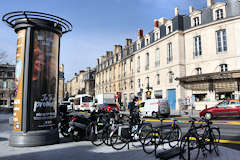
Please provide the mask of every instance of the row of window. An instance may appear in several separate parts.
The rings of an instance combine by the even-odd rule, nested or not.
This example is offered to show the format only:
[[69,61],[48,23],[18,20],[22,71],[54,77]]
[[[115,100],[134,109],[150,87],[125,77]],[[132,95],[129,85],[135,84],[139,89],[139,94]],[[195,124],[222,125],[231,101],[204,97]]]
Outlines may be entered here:
[[[220,30],[216,32],[217,40],[217,53],[227,52],[227,43],[226,30],[224,29],[225,30]],[[193,57],[198,57],[202,55],[202,49],[201,36],[198,36],[194,37],[194,52]],[[167,56],[167,63],[169,63],[173,61],[172,43],[168,43],[167,48],[168,49]],[[155,67],[159,67],[160,65],[160,52],[159,48],[156,49],[155,58]],[[146,62],[145,70],[149,70],[149,53],[146,53]],[[140,68],[141,64],[140,60],[140,56],[138,56],[137,61],[137,72],[140,72]]]
[[7,77],[12,78],[13,78],[15,73],[13,72],[6,72],[0,71],[0,77],[9,78]]
[[[228,71],[228,65],[226,64],[220,64],[219,67],[219,71],[222,72]],[[168,74],[168,81],[169,83],[173,83],[174,79],[174,74],[171,70]],[[202,74],[202,68],[199,67],[195,69],[196,75],[198,75]],[[156,74],[156,84],[159,85],[160,85],[160,74]],[[141,85],[141,79],[139,79],[137,81],[138,85],[138,89],[139,88],[143,87]],[[133,86],[133,82],[131,79],[130,83],[130,87],[132,90]],[[124,88],[126,89],[126,81],[124,81],[124,86],[125,86]],[[149,78],[148,80],[147,84],[148,83],[147,85],[149,85]],[[148,78],[150,77],[145,77]]]
[[[215,20],[219,20],[224,18],[223,9],[217,9],[215,12]],[[201,23],[200,17],[201,15],[198,16],[193,18],[192,25],[193,26],[195,27],[200,25]]]
[[[228,65],[226,64],[220,64],[219,66],[219,70],[220,72],[224,72],[228,71]],[[195,69],[196,75],[198,75],[202,74],[202,68],[199,67]]]
[[[227,52],[227,41],[226,30],[224,29],[216,32],[217,42],[217,53]],[[193,57],[198,57],[202,55],[202,47],[201,36],[198,36],[194,37],[194,52]],[[167,56],[167,63],[169,63],[173,61],[172,43],[168,43],[167,46],[168,51]],[[160,65],[160,49],[158,48],[156,49],[155,58],[155,67],[159,67]],[[150,61],[149,54],[150,53],[146,53],[145,68],[145,70],[149,70]],[[137,59],[137,72],[140,72],[141,70],[141,65],[140,56],[138,56]],[[126,61],[122,63],[123,72],[124,76],[126,76]],[[220,68],[223,68],[219,70],[221,71],[226,71],[227,65],[223,64]],[[130,62],[130,71],[133,71],[133,64],[132,66],[133,59],[131,59]],[[197,75],[201,73],[201,68],[196,68]],[[111,68],[109,74],[109,79],[111,80],[112,75]],[[119,67],[118,76],[119,78],[120,76],[120,69]],[[115,74],[114,75],[113,73],[113,79],[115,79]],[[102,79],[104,80],[104,75],[103,73]],[[106,70],[106,75],[108,75],[107,72]],[[115,73],[115,70],[114,68],[114,72]]]
[[[226,45],[226,32],[220,32],[217,34],[218,38],[218,52],[226,51],[227,50]],[[225,6],[224,8],[214,9],[214,13],[213,19],[215,20],[219,20],[225,18],[226,15],[224,14],[225,10]],[[198,55],[201,55],[201,41],[200,37],[196,37],[195,48],[194,53]],[[202,20],[201,16],[201,12],[198,12],[200,13],[196,16],[193,16],[192,21],[192,26],[197,26],[201,24],[201,20]],[[114,58],[112,57],[111,59],[107,60],[102,64],[100,64],[99,69],[105,68],[110,65],[114,63]],[[160,39],[160,30],[158,29],[154,31],[154,41]],[[166,24],[166,34],[170,34],[172,31],[172,24],[170,23],[168,24]],[[144,43],[145,45],[149,45],[150,43],[150,37],[146,35]],[[142,47],[142,43],[140,39],[137,43],[136,48],[138,50],[140,50]],[[170,55],[168,58],[168,62],[171,62],[172,58]],[[118,62],[118,54],[116,54],[116,62]],[[133,48],[132,45],[130,49],[132,53],[133,52]],[[169,49],[171,49],[171,46],[169,46]],[[170,50],[169,53],[171,53]],[[124,52],[120,53],[123,54],[123,53]],[[225,40],[224,38],[225,36]]]

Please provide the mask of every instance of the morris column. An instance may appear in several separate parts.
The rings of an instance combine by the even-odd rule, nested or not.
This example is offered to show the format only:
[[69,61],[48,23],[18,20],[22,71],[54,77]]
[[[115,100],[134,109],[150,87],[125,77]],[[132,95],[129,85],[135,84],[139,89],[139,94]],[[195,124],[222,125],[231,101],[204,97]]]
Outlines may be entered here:
[[35,146],[53,144],[59,142],[59,137],[56,118],[57,114],[58,91],[59,59],[60,38],[63,34],[72,30],[72,24],[66,20],[56,16],[44,13],[27,11],[20,11],[18,12],[13,12],[5,14],[2,18],[2,20],[15,30],[18,36],[17,40],[16,63],[15,80],[16,88],[16,96],[14,101],[13,126],[13,130],[9,138],[9,145],[18,147],[23,146]]

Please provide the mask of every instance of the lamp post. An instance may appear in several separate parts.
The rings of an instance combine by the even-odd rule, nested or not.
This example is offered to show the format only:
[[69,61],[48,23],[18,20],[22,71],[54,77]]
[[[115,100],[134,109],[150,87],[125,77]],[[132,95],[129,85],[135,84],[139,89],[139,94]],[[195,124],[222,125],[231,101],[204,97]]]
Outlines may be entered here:
[[147,75],[146,79],[147,77],[147,86],[146,90],[147,88],[146,97],[147,99],[151,99],[151,93],[150,89],[152,89],[152,87],[150,87],[149,82],[149,77]]
[[60,42],[60,38],[63,34],[72,30],[72,26],[71,23],[64,19],[56,16],[39,12],[25,11],[9,12],[3,16],[2,20],[7,23],[10,27],[14,29],[18,36],[17,42],[16,65],[15,77],[16,91],[16,96],[14,100],[14,106],[13,129],[9,139],[9,146],[23,147],[45,145],[57,143],[59,142],[59,135],[56,117],[57,117],[58,94],[59,74],[59,64]]

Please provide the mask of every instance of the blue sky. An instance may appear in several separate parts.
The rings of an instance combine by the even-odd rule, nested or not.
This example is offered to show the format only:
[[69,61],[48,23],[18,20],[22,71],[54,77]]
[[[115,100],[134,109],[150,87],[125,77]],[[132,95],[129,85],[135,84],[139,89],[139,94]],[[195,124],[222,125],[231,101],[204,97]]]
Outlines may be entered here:
[[[180,9],[180,14],[188,14],[188,9],[190,5],[193,5],[196,10],[206,6],[206,0],[63,0],[16,0],[6,0],[2,1],[1,0],[0,13],[1,18],[5,13],[13,11],[26,10],[44,12],[56,15],[65,18],[73,24],[73,31],[62,36],[61,41],[60,62],[65,66],[65,78],[68,80],[72,78],[75,72],[85,69],[89,66],[93,68],[96,64],[96,59],[102,55],[105,55],[106,51],[113,50],[113,45],[118,44],[125,45],[125,38],[132,38],[134,42],[137,37],[137,32],[138,28],[142,28],[145,34],[149,32],[153,29],[153,20],[163,17],[170,18],[174,17],[174,8],[177,7]],[[16,45],[17,36],[14,31],[1,21],[0,24],[0,51],[4,51],[8,53],[7,61],[11,63],[15,63]],[[220,1],[224,1],[222,0],[215,0],[215,2]]]

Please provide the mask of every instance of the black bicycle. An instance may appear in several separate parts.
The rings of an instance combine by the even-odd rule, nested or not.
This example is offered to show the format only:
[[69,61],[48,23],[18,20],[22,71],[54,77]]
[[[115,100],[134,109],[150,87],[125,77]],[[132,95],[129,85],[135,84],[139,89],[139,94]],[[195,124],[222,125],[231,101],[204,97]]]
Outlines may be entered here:
[[180,159],[189,160],[197,160],[199,156],[200,150],[203,154],[204,159],[207,155],[206,151],[210,152],[215,151],[217,155],[219,155],[218,144],[219,146],[220,135],[220,131],[218,127],[216,127],[212,126],[212,122],[207,120],[200,120],[206,124],[201,124],[197,126],[196,126],[195,122],[198,120],[194,118],[191,118],[189,122],[190,123],[190,127],[186,134],[182,137],[180,148],[181,152],[180,157]]
[[142,144],[145,137],[152,129],[152,124],[140,119],[140,117],[138,116],[134,117],[133,115],[133,117],[129,117],[129,123],[121,124],[117,125],[115,129],[111,132],[110,137],[111,146],[115,149],[117,150],[121,150],[122,149],[127,145],[129,150],[129,143],[132,142],[140,142],[142,147]]
[[172,120],[174,121],[170,124],[163,124],[163,121],[166,119],[161,119],[161,124],[157,126],[153,127],[152,131],[147,134],[144,140],[143,147],[144,152],[150,154],[154,152],[155,152],[155,157],[157,153],[157,149],[159,145],[169,144],[170,147],[173,148],[179,145],[179,143],[181,139],[182,133],[180,128],[176,122],[178,121],[176,120]]
[[93,145],[99,146],[103,144],[103,143],[109,146],[111,145],[110,142],[110,134],[113,129],[115,124],[118,123],[119,119],[119,114],[116,112],[112,112],[108,113],[102,113],[98,114],[96,120],[91,122],[90,126],[89,124],[90,134],[90,139]]

